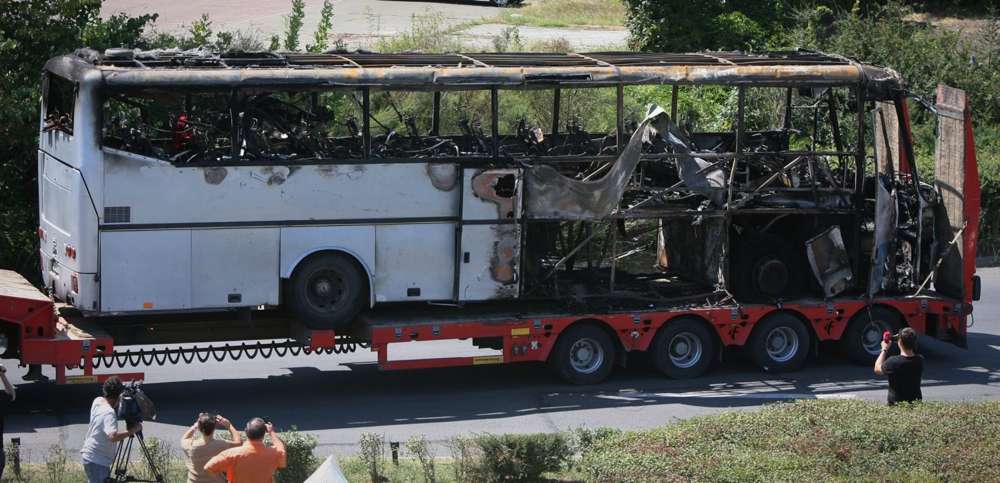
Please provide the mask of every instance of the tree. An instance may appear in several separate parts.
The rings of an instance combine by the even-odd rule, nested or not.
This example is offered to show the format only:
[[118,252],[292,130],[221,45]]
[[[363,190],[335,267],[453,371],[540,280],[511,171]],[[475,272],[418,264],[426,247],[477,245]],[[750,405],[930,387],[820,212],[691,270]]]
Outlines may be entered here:
[[104,20],[99,17],[101,0],[25,0],[18,2],[3,2],[0,6],[0,57],[3,69],[0,73],[0,154],[0,239],[0,267],[14,269],[34,280],[38,280],[37,200],[38,193],[36,168],[40,94],[40,70],[45,61],[52,57],[86,46],[100,50],[118,46],[144,48],[148,47],[142,36],[144,29],[157,18],[155,14],[132,17],[120,13]]

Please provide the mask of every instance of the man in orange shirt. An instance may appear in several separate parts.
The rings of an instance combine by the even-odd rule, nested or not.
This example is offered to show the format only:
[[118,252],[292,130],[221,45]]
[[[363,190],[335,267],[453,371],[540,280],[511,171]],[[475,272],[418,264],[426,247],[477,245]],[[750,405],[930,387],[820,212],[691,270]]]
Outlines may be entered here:
[[[272,425],[260,418],[253,418],[247,423],[246,428],[247,441],[241,446],[226,450],[211,458],[205,465],[205,471],[212,473],[218,473],[227,472],[229,483],[273,483],[273,477],[275,470],[286,467],[286,453],[284,445]],[[266,447],[263,441],[265,434],[270,435],[273,447]]]

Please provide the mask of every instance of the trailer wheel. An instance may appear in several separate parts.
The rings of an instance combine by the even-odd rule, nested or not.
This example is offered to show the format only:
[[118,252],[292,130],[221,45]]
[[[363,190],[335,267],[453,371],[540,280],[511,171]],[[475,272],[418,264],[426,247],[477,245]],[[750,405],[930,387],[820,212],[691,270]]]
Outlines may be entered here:
[[652,343],[651,351],[654,367],[660,372],[672,378],[691,378],[701,376],[710,369],[718,351],[718,345],[714,336],[704,323],[697,319],[686,317],[682,317],[670,321],[659,330]]
[[903,324],[897,313],[884,307],[875,306],[860,310],[850,321],[839,342],[841,350],[852,362],[868,365],[872,364],[881,351],[881,343],[884,331],[895,333],[902,328]]
[[343,330],[348,329],[351,323],[364,306],[367,298],[367,285],[364,274],[354,261],[345,255],[336,253],[325,253],[310,257],[295,270],[290,283],[289,304],[293,312],[302,323],[312,329],[324,329]]
[[606,332],[593,325],[575,325],[566,330],[559,338],[549,357],[548,362],[552,370],[562,379],[573,384],[595,384],[603,381],[611,374],[616,357],[616,348],[613,340]]
[[768,316],[758,323],[751,334],[748,343],[749,354],[756,364],[766,372],[784,372],[797,370],[803,366],[808,356],[811,340],[810,333],[801,320],[789,314],[779,312]]

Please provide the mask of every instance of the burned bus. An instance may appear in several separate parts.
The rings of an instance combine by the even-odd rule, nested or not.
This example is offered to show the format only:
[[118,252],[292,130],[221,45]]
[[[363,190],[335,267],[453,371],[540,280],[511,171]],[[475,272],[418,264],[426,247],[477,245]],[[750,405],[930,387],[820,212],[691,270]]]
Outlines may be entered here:
[[[90,316],[286,308],[310,328],[347,330],[360,311],[381,304],[408,302],[450,305],[544,301],[603,311],[611,307],[683,307],[725,304],[785,305],[800,300],[866,299],[933,292],[963,301],[979,289],[967,266],[974,257],[979,201],[964,193],[978,182],[964,93],[942,85],[934,113],[940,122],[934,179],[921,178],[909,126],[910,94],[895,71],[817,52],[407,54],[85,50],[50,60],[45,66],[39,150],[40,253],[44,283],[52,295]],[[854,329],[858,357],[876,353],[885,322]],[[804,337],[788,331],[775,334],[778,353]]]

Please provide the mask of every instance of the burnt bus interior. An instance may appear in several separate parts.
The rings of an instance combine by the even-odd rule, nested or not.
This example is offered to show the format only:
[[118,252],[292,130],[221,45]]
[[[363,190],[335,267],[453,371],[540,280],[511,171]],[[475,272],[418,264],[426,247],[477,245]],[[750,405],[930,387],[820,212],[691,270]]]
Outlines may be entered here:
[[[726,301],[774,303],[792,299],[913,293],[930,273],[946,241],[935,235],[934,213],[939,194],[916,172],[912,146],[904,132],[887,132],[884,116],[901,114],[906,95],[895,73],[819,53],[800,51],[762,54],[724,53],[680,54],[597,53],[579,54],[337,54],[161,52],[108,55],[95,63],[117,67],[227,69],[246,67],[321,67],[546,68],[520,85],[490,85],[472,80],[401,86],[353,86],[277,82],[272,86],[161,86],[109,89],[105,94],[102,141],[106,146],[167,160],[178,165],[425,162],[458,163],[465,169],[517,168],[525,174],[497,178],[496,195],[512,197],[518,183],[523,183],[525,200],[520,225],[519,298],[576,302],[660,304],[714,303]],[[586,72],[589,67],[718,65],[740,66],[798,66],[813,73],[808,82],[760,76],[678,83],[596,82]],[[821,80],[824,69],[849,66],[861,73],[855,81]],[[596,194],[612,198],[613,204],[563,210],[564,203],[578,207]],[[710,121],[700,115],[713,100],[720,112]],[[896,172],[892,159],[909,159],[907,172]]]

